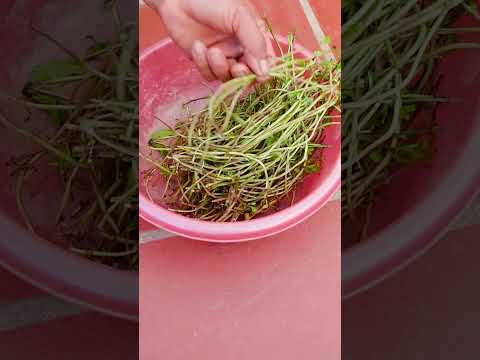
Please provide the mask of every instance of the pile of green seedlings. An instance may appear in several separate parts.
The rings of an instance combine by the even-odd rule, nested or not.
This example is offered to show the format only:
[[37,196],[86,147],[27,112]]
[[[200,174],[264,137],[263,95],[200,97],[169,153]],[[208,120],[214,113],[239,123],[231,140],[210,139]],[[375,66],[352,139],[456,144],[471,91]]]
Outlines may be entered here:
[[67,241],[71,251],[116,268],[135,270],[138,265],[138,61],[138,45],[137,24],[125,23],[120,20],[115,6],[111,7],[116,27],[115,40],[101,42],[90,36],[86,40],[92,42],[83,56],[78,56],[47,34],[34,30],[40,35],[57,45],[65,54],[65,58],[38,65],[33,68],[29,82],[25,85],[23,92],[25,99],[13,99],[28,109],[32,116],[39,116],[41,112],[47,114],[56,133],[49,137],[31,132],[1,116],[0,120],[3,124],[16,130],[39,145],[41,150],[12,160],[13,172],[16,176],[17,203],[26,225],[35,234],[37,230],[28,213],[29,204],[24,201],[25,185],[28,178],[36,175],[36,168],[48,163],[63,180],[62,194],[55,218],[60,237]]
[[[438,80],[435,70],[439,61],[444,54],[457,49],[479,48],[479,44],[457,42],[455,35],[464,32],[478,31],[478,28],[452,28],[452,22],[464,13],[480,18],[471,1],[449,0],[437,0],[429,1],[407,0],[365,1],[347,0],[341,3],[344,22],[342,29],[342,64],[343,68],[342,87],[342,218],[357,226],[357,240],[367,237],[372,208],[376,201],[375,194],[378,187],[386,183],[396,168],[431,158],[434,147],[435,109],[438,104],[449,100],[436,95]],[[420,111],[431,119],[421,129],[415,121]]]
[[165,178],[166,184],[163,201],[171,210],[196,219],[221,222],[247,220],[266,212],[274,210],[282,199],[294,200],[294,189],[307,174],[318,171],[321,166],[321,157],[315,156],[322,147],[322,134],[325,127],[338,123],[340,100],[340,65],[333,61],[324,61],[319,52],[307,60],[294,57],[294,37],[290,35],[288,52],[283,53],[270,73],[271,79],[264,84],[255,84],[256,76],[250,75],[232,80],[222,85],[208,100],[208,106],[196,113],[190,114],[173,128],[169,127],[153,132],[149,144],[151,149],[160,154],[160,160],[147,159],[155,164],[154,169]]

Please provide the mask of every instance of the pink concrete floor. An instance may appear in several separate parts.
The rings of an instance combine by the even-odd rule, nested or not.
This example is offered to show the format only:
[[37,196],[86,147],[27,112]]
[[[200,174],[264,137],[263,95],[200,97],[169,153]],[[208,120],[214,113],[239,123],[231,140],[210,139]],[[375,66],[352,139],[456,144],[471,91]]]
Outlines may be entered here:
[[340,359],[340,220],[338,203],[329,203],[316,215],[301,225],[272,238],[230,245],[219,245],[177,238],[149,243],[141,247],[140,278],[140,360],[167,359],[194,359],[198,360],[233,359],[273,359],[278,360],[305,359]]

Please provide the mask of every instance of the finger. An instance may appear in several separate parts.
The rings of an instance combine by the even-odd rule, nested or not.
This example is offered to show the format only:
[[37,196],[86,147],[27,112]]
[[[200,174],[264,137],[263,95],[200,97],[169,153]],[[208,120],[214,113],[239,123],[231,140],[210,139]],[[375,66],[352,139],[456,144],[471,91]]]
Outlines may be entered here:
[[[248,66],[247,55],[243,55],[238,61],[238,63],[242,65],[241,72],[246,71],[247,73],[246,72],[247,75],[255,72],[251,69],[249,65]],[[268,81],[269,77],[267,76],[258,76],[257,74],[257,79],[255,80],[259,83],[263,83],[267,81]]]
[[256,22],[263,35],[265,39],[265,41],[267,48],[267,57],[270,58],[275,57],[275,52],[272,44],[272,40],[271,35],[266,26],[265,21],[261,20],[260,20]]
[[269,60],[261,60],[260,63],[263,70],[259,71],[258,65],[259,63],[258,59],[248,52],[245,52],[245,53],[243,57],[244,61],[243,62],[250,68],[253,73],[255,73],[259,82],[264,82],[268,79],[269,75]]
[[207,54],[208,63],[215,76],[222,81],[228,81],[231,77],[230,72],[230,68],[227,59],[222,51],[215,47],[211,47],[213,48],[208,49]]
[[254,73],[253,72],[253,71],[248,65],[247,60],[245,54],[238,59],[238,63],[243,65],[242,68],[247,70],[248,74]]
[[268,60],[267,43],[262,30],[258,25],[258,21],[257,17],[248,7],[240,6],[235,11],[232,22],[232,30],[239,40],[244,49],[247,61],[249,66],[258,76],[263,77],[267,76],[269,69]]
[[215,79],[215,75],[211,70],[208,62],[207,55],[207,49],[204,43],[200,41],[195,41],[193,44],[191,53],[193,61],[194,61],[202,76],[208,81],[212,81]]
[[243,64],[245,63],[238,62],[234,59],[227,59],[230,67],[230,71],[231,75],[235,78],[245,76],[251,74],[251,72],[247,65]]
[[230,58],[237,58],[243,54],[243,48],[240,44],[237,39],[231,37],[225,40],[224,40],[212,45],[211,47],[215,47],[221,50],[225,56],[225,57]]
[[267,44],[267,55],[269,59],[273,58],[276,56],[272,43],[272,41],[269,35],[267,33],[265,36]]
[[265,39],[257,24],[258,18],[255,11],[250,9],[247,2],[239,1],[238,5],[232,6],[231,2],[220,1],[213,6],[204,6],[204,2],[194,1],[186,2],[186,12],[198,21],[213,28],[224,32],[236,36],[243,48],[245,53],[249,54],[248,58],[249,66],[258,76],[265,76],[268,72],[267,47]]
[[240,62],[235,62],[235,64],[232,64],[230,68],[231,75],[236,78],[245,76],[251,74],[251,72],[248,66]]

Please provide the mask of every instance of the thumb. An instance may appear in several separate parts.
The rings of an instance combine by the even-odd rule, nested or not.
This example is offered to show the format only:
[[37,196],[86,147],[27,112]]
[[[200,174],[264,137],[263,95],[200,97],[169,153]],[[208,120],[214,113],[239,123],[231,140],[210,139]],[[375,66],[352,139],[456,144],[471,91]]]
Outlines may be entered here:
[[267,76],[269,69],[267,44],[262,29],[257,25],[259,22],[255,14],[251,10],[243,6],[235,8],[233,16],[232,14],[231,29],[232,33],[237,37],[244,50],[247,63],[256,74],[262,76]]

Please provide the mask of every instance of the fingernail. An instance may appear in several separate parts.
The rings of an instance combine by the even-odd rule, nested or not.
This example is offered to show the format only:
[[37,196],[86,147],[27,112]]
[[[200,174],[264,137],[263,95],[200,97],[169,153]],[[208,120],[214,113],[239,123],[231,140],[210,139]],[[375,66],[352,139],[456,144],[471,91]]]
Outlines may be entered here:
[[195,41],[192,46],[192,54],[193,52],[196,56],[197,55],[201,54],[202,50],[202,48],[201,43],[200,43],[197,41]]
[[268,60],[262,59],[264,60],[260,60],[259,67],[260,65],[260,70],[263,76],[268,76],[269,70],[269,65],[267,61]]

